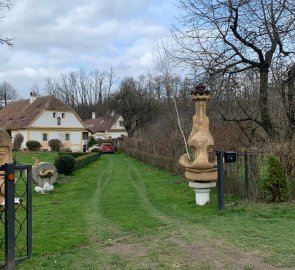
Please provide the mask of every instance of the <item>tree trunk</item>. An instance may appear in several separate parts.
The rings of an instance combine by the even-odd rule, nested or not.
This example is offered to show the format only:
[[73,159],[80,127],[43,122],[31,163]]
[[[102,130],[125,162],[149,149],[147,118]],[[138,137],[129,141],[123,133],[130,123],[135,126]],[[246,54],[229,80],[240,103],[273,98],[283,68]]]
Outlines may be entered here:
[[260,88],[259,103],[259,107],[261,119],[261,125],[262,127],[272,140],[276,138],[276,133],[272,122],[271,119],[269,111],[268,95],[269,81],[269,67],[261,67],[259,71],[260,75]]

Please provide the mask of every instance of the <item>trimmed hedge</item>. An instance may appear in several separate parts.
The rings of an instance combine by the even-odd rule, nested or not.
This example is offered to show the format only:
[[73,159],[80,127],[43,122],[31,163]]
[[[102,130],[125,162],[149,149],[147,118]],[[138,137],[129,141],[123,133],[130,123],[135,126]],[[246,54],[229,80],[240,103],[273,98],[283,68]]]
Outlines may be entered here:
[[89,154],[90,153],[84,152],[59,152],[58,155],[69,155],[74,157],[75,158]]
[[[82,152],[78,153],[71,153],[66,152],[68,153],[59,153],[55,161],[55,165],[61,158],[61,157],[65,158],[66,157],[74,158],[74,170],[80,169],[81,168],[87,165],[96,160],[100,157],[100,153],[86,153]],[[75,159],[73,154],[76,154],[77,156]],[[62,172],[62,168],[61,169],[60,167],[59,171]],[[62,163],[61,165],[60,163],[61,167],[62,167]]]
[[27,147],[29,151],[39,151],[41,149],[41,145],[39,141],[34,140],[30,140],[26,142],[26,147]]
[[183,175],[184,173],[184,169],[179,165],[178,160],[167,157],[162,156],[149,153],[137,150],[137,149],[124,148],[123,151],[127,154],[137,159],[154,166],[163,169],[165,169],[175,174],[179,175]]
[[75,158],[75,169],[79,169],[98,159],[100,157],[100,153],[91,153],[84,155],[80,155],[79,157]]

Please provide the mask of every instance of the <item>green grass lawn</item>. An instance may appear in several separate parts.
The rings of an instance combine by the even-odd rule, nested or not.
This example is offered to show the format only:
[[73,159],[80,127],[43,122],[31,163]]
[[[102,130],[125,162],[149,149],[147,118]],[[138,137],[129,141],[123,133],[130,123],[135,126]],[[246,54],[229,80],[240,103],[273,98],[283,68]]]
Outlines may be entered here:
[[[295,268],[295,205],[290,203],[278,204],[246,204],[232,197],[226,197],[226,209],[224,213],[217,213],[217,196],[213,191],[210,203],[202,208],[194,204],[194,194],[186,182],[178,177],[135,160],[123,154],[102,155],[100,159],[84,168],[76,171],[69,177],[60,178],[60,182],[56,184],[54,192],[48,195],[33,194],[33,258],[19,265],[17,269],[149,269],[262,269]],[[20,156],[19,160],[29,163],[30,156]],[[43,158],[49,161],[55,158],[50,155]]]
[[49,162],[54,163],[54,161],[57,156],[57,152],[46,151],[42,152],[33,152],[29,151],[25,152],[15,151],[13,153],[13,158],[17,160],[20,164],[29,165],[33,165],[35,161],[34,162],[33,158],[37,158],[40,162]]

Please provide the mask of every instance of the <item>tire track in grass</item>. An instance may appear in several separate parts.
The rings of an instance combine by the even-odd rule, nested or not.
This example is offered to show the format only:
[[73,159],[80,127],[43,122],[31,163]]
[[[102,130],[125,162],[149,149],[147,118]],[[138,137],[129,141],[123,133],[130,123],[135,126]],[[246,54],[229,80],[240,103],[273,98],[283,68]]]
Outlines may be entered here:
[[127,157],[124,157],[124,161],[126,162],[128,170],[128,176],[133,185],[133,186],[136,190],[140,199],[140,201],[143,206],[147,211],[152,216],[158,220],[162,223],[168,226],[170,226],[175,225],[180,223],[181,222],[177,219],[167,215],[162,212],[155,207],[149,198],[143,178],[143,176],[136,166],[131,162],[127,160]]
[[124,233],[130,234],[131,233],[137,233],[147,229],[159,226],[159,221],[150,215],[148,211],[139,203],[141,199],[133,185],[128,174],[128,163],[126,163],[126,158],[122,155],[119,154],[109,157],[114,163],[111,179],[106,185],[104,191],[101,195],[101,207],[103,210],[103,214],[108,220],[114,224]]
[[[98,169],[98,178],[96,179],[97,183],[95,189],[95,190],[89,203],[85,208],[85,212],[86,212],[85,216],[89,238],[91,242],[98,242],[100,239],[103,240],[108,237],[110,231],[114,231],[113,226],[110,226],[110,222],[102,215],[101,202],[101,196],[111,179],[112,174],[114,165],[113,160],[106,156],[107,164],[101,164],[101,166],[106,165],[102,170]],[[99,160],[100,163],[103,160]]]

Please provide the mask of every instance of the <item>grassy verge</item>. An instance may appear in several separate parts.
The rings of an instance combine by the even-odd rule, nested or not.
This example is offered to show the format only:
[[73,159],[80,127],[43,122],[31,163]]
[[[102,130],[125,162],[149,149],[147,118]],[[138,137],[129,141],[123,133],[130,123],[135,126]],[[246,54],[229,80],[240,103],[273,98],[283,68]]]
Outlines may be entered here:
[[247,205],[232,197],[227,197],[226,213],[217,213],[217,197],[213,191],[210,203],[204,207],[197,207],[194,202],[194,195],[185,182],[163,170],[156,169],[133,159],[123,154],[103,155],[99,160],[77,171],[57,185],[53,193],[48,195],[34,194],[33,201],[33,259],[19,265],[17,269],[219,269],[277,269],[277,267],[289,267],[294,269],[295,263],[293,240],[295,236],[295,209],[294,204],[255,204]]

